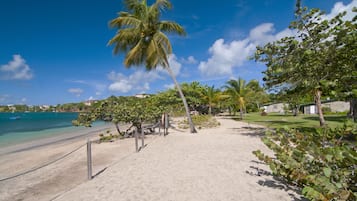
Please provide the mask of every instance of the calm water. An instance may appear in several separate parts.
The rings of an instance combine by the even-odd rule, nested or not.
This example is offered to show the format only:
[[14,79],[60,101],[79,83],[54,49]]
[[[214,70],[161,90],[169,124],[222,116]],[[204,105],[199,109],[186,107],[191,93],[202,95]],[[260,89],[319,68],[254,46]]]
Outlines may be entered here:
[[4,146],[44,137],[49,137],[55,135],[62,134],[66,132],[81,129],[80,127],[76,127],[72,126],[72,120],[77,118],[78,113],[66,113],[44,112],[38,113],[0,113],[0,146]]

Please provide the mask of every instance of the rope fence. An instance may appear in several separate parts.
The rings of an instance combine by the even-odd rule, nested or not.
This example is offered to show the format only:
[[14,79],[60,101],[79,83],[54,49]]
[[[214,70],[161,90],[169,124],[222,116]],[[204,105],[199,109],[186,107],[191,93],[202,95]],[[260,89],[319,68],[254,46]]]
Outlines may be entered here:
[[[88,180],[89,180],[93,178],[92,173],[92,157],[91,144],[92,142],[88,139],[86,143],[82,144],[78,147],[62,156],[53,160],[42,165],[14,175],[8,177],[2,178],[0,178],[0,182],[1,182],[16,178],[20,176],[28,174],[40,169],[41,169],[61,160],[67,157],[80,149],[85,146],[87,147],[87,160]],[[157,123],[157,124],[145,126],[142,126],[140,131],[137,128],[135,131],[135,142],[136,152],[138,152],[146,146],[144,142],[145,135],[144,133],[144,129],[153,129],[154,133],[155,132],[155,128],[159,127],[159,132],[160,136],[161,134],[160,128],[163,127],[165,137],[168,134],[169,122],[168,114],[164,114],[162,120]],[[139,133],[140,133],[142,142],[140,148],[138,144]]]
[[3,178],[0,179],[0,182],[16,178],[20,176],[25,175],[40,169],[50,165],[65,158],[73,153],[77,151],[83,147],[87,145],[87,143],[81,145],[80,146],[64,155],[56,159],[46,163],[42,165],[31,169],[20,173],[15,175]]

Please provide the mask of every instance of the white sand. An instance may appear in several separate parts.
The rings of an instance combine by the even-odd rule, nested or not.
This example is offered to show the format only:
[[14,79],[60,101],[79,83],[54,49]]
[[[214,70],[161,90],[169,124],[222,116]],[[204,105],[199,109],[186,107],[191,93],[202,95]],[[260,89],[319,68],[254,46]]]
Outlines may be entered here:
[[[54,200],[58,201],[79,200],[133,200],[191,201],[202,200],[250,200],[254,201],[279,200],[301,200],[297,194],[282,183],[272,178],[268,173],[269,168],[257,160],[252,151],[258,149],[269,152],[260,139],[261,130],[255,126],[229,119],[220,118],[221,127],[216,128],[199,130],[199,134],[191,134],[186,130],[182,132],[170,129],[170,133],[167,137],[159,136],[147,136],[146,140],[147,146],[138,153],[135,153],[134,138],[117,141],[112,143],[93,144],[93,170],[94,174],[107,167],[104,172],[87,182],[85,147],[64,159],[32,173],[10,180],[0,182],[0,200]],[[43,147],[0,157],[0,180],[6,174],[14,172],[10,170],[22,165],[28,167],[39,163],[31,163],[34,158],[50,159],[62,155],[83,143],[83,141],[59,144],[48,147]],[[23,160],[22,164],[11,161],[12,159]]]

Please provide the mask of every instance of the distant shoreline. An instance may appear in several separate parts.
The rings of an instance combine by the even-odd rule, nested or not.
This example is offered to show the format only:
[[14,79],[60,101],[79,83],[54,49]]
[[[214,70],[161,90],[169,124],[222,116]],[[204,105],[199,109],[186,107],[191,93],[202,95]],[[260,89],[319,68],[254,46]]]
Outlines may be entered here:
[[83,129],[78,130],[74,131],[70,131],[62,133],[56,136],[49,136],[41,138],[23,142],[16,144],[0,147],[0,156],[3,155],[15,153],[29,150],[54,144],[58,144],[58,143],[70,141],[74,141],[87,138],[92,138],[99,135],[99,133],[104,131],[105,130],[111,130],[115,128],[116,127],[112,124],[103,124],[105,125],[100,125],[88,128],[83,127]]

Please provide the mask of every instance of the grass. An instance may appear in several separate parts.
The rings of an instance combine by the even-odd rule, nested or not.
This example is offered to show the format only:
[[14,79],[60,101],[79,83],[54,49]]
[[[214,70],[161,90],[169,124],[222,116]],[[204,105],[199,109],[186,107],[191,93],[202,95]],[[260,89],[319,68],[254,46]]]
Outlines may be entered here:
[[[296,128],[306,130],[310,130],[314,128],[319,128],[319,120],[318,115],[305,115],[301,114],[297,116],[293,116],[292,114],[287,114],[287,115],[275,113],[270,113],[266,116],[261,116],[260,113],[249,113],[244,115],[243,121],[247,122],[266,126],[270,128],[280,128],[286,126],[292,128]],[[325,115],[325,120],[327,124],[330,128],[335,128],[342,125],[347,119],[346,115],[341,115],[336,114],[332,115]]]

